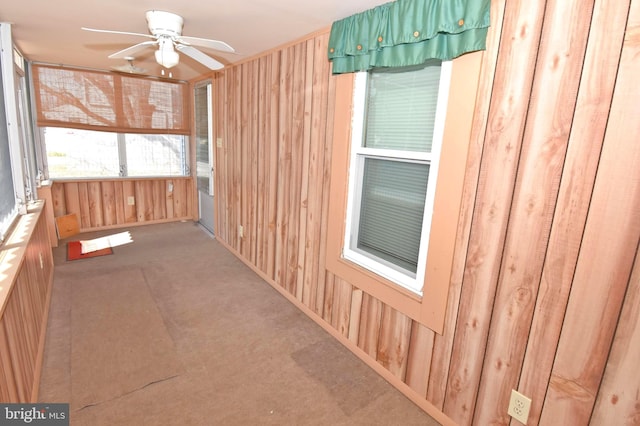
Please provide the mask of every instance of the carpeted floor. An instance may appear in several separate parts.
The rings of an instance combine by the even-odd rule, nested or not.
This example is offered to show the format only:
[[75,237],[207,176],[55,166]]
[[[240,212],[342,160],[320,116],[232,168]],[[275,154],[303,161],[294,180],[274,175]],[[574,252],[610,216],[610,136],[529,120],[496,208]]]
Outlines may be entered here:
[[[185,222],[130,228],[134,243],[117,247],[113,255],[67,262],[64,242],[54,250],[55,270],[54,285],[39,397],[40,402],[70,402],[70,425],[438,425],[433,420],[256,275],[194,223]],[[109,233],[94,233],[81,236],[92,239]]]

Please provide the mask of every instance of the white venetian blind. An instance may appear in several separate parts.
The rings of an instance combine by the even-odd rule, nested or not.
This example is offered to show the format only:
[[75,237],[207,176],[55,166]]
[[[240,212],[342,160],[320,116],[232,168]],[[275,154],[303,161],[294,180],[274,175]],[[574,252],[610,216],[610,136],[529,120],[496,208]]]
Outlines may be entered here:
[[364,146],[370,148],[379,148],[410,151],[431,152],[432,139],[433,133],[441,68],[440,61],[432,60],[423,65],[409,69],[403,68],[397,68],[378,70],[369,73],[368,96]]
[[[372,255],[395,269],[399,268],[412,274],[416,273],[419,258],[431,157],[431,153],[441,72],[440,61],[432,61],[425,65],[409,69],[377,71],[370,72],[365,113],[365,126],[364,147],[380,149],[379,154],[369,151],[359,155],[358,164],[362,171],[362,183],[360,188],[359,203],[360,208],[357,227],[357,239],[351,243],[352,248]],[[402,150],[427,154],[418,160],[403,157]]]

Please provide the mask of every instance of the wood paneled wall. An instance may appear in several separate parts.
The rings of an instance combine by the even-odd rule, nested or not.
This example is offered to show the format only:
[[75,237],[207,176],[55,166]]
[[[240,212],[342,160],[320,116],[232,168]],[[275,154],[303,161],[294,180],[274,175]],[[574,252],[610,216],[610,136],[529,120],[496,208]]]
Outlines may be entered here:
[[214,77],[215,133],[224,143],[217,150],[217,237],[254,269],[325,325],[362,357],[381,365],[402,391],[428,402],[426,409],[446,414],[445,420],[460,424],[520,424],[506,415],[511,388],[533,398],[528,424],[640,424],[640,380],[636,365],[640,355],[640,268],[637,261],[640,238],[640,85],[636,84],[640,65],[640,0],[576,0],[535,2],[492,0],[492,22],[480,79],[444,332],[441,336],[420,325],[326,270],[325,260],[334,98],[334,83],[326,57],[328,34],[320,33],[253,60],[226,69]]
[[53,261],[46,221],[41,204],[22,217],[18,226],[2,247],[0,255],[0,275],[2,279],[0,289],[0,403],[36,402],[38,386],[44,348],[46,324],[53,277]]
[[[71,214],[77,214],[81,232],[135,225],[166,222],[187,219],[192,220],[194,208],[193,181],[192,177],[172,177],[170,178],[158,178],[122,179],[54,181],[51,188],[51,200],[55,217]],[[133,204],[128,203],[131,197]]]

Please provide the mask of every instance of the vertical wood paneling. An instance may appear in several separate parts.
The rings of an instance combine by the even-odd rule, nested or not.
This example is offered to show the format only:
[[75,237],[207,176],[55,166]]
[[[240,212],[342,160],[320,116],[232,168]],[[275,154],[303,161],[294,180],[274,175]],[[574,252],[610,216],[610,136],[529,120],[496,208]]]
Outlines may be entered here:
[[154,180],[152,183],[153,211],[153,220],[161,220],[166,219],[167,215],[166,209],[165,190],[165,182],[158,180]]
[[577,101],[578,107],[574,116],[554,220],[552,227],[532,324],[528,339],[527,349],[518,386],[519,390],[532,398],[533,402],[529,418],[532,425],[538,422],[551,371],[557,345],[565,313],[567,301],[571,287],[596,173],[609,113],[629,4],[629,0],[610,3],[595,1],[593,15]]
[[495,79],[501,83],[494,89],[489,112],[487,132],[485,136],[483,159],[479,178],[476,208],[471,228],[471,236],[465,269],[457,324],[443,412],[460,424],[468,424],[472,419],[491,319],[491,312],[495,294],[520,149],[533,78],[535,55],[519,55],[518,52],[536,52],[540,34],[545,4],[533,2],[507,2],[501,40],[506,51],[498,57]]
[[623,425],[640,424],[640,380],[630,380],[629,372],[637,371],[640,354],[640,258],[636,255],[635,263],[618,326],[602,384],[599,390],[598,396],[591,423],[595,425]]
[[292,109],[293,69],[294,47],[287,47],[281,53],[279,109],[278,161],[278,178],[277,185],[279,189],[277,195],[277,207],[275,253],[275,281],[282,286],[286,285],[288,250],[288,235],[289,227],[288,218],[290,209],[289,200],[289,190],[291,183],[291,162],[292,140],[291,131],[293,110]]
[[[193,186],[190,178],[159,178],[152,179],[89,181],[55,181],[52,186],[60,199],[66,199],[65,205],[73,206],[74,211],[69,211],[65,214],[78,212],[81,231],[118,227],[139,223],[154,222],[162,222],[185,219],[192,219],[192,199],[189,195],[192,191]],[[129,197],[133,197],[134,203],[130,205],[128,201]]]
[[235,101],[232,105],[231,113],[234,120],[238,123],[233,130],[232,147],[233,169],[233,175],[231,205],[233,214],[230,232],[231,239],[235,242],[234,245],[241,253],[243,249],[242,241],[239,237],[239,227],[242,223],[243,212],[242,211],[242,158],[242,128],[243,124],[242,115],[243,105],[241,101],[242,85],[242,68],[235,70],[232,91]]
[[53,186],[51,190],[52,195],[53,207],[55,217],[62,216],[66,214],[66,206],[64,193],[61,188]]
[[115,185],[113,181],[106,181],[101,183],[101,187],[103,215],[104,225],[109,226],[117,223],[116,211],[115,198]]
[[336,277],[331,273],[327,273],[325,278],[324,293],[324,305],[321,310],[322,314],[321,313],[322,317],[327,323],[331,324],[333,316],[334,305],[333,302]]
[[491,2],[491,9],[492,23],[487,36],[487,47],[481,69],[478,94],[472,128],[461,207],[455,251],[443,335],[435,335],[434,341],[433,355],[429,369],[429,378],[426,399],[439,409],[443,408],[453,347],[458,311],[461,295],[462,284],[469,245],[469,236],[477,190],[479,170],[481,164],[484,139],[487,128],[486,118],[489,111],[492,91],[495,79],[495,71],[499,49],[505,6],[505,0]]
[[249,79],[250,74],[250,63],[245,63],[240,66],[240,80],[238,88],[241,94],[240,101],[241,108],[240,109],[241,119],[239,143],[237,147],[237,153],[239,156],[240,189],[239,194],[239,221],[238,225],[243,227],[244,231],[244,236],[239,238],[239,250],[245,258],[250,259],[250,255],[251,235],[254,231],[250,228],[249,219],[252,208],[251,201],[252,197],[250,185],[250,181],[251,171],[250,166],[251,162],[250,153],[251,149],[250,130],[251,98],[250,92],[252,85]]
[[275,280],[276,256],[276,245],[278,229],[277,224],[277,202],[279,192],[285,189],[278,187],[279,173],[278,163],[279,141],[279,137],[280,95],[279,84],[281,64],[280,52],[277,52],[270,56],[270,70],[268,83],[269,85],[269,131],[268,137],[269,143],[269,173],[268,188],[269,198],[267,212],[268,229],[267,244],[267,263],[266,267],[267,275]]
[[251,76],[251,84],[249,94],[251,107],[250,112],[250,132],[249,145],[250,171],[249,182],[251,195],[249,212],[247,224],[250,230],[249,235],[249,242],[250,246],[249,255],[252,264],[256,264],[257,260],[258,229],[258,199],[260,196],[258,189],[258,165],[259,161],[258,152],[259,116],[258,99],[261,75],[259,73],[258,61],[252,61],[249,71]]
[[377,359],[378,340],[382,315],[383,305],[380,301],[365,293],[363,297],[360,324],[358,346],[373,359]]
[[298,254],[300,215],[301,184],[303,163],[304,127],[305,102],[304,98],[305,92],[305,75],[306,43],[297,43],[293,50],[292,88],[291,99],[292,117],[290,133],[291,139],[290,181],[289,185],[288,204],[286,209],[288,233],[286,237],[287,247],[285,287],[289,293],[296,295],[296,285],[298,281]]
[[637,81],[637,71],[640,67],[640,2],[634,1],[631,5],[609,119],[588,216],[561,336],[541,417],[541,422],[568,422],[585,423],[589,420],[604,370],[640,239],[640,216],[637,211],[640,204],[640,179],[637,174],[640,161],[640,146],[637,142],[640,126],[638,107],[640,88]]
[[101,183],[98,181],[91,181],[87,183],[87,191],[89,206],[89,215],[91,227],[96,228],[104,226],[103,217],[102,203],[101,190]]
[[174,192],[175,186],[172,180],[167,180],[164,184],[164,201],[166,212],[166,218],[172,218],[176,217],[174,210]]
[[336,277],[334,282],[333,297],[331,313],[331,325],[343,336],[348,337],[349,329],[352,300],[353,287],[348,282]]
[[377,351],[377,361],[388,370],[404,382],[406,373],[409,344],[411,333],[411,319],[405,315],[386,305],[383,305]]
[[144,222],[147,220],[145,216],[145,212],[147,208],[146,206],[145,187],[143,181],[135,181],[135,194],[136,214],[138,222]]
[[77,183],[70,183],[65,186],[63,191],[65,200],[65,208],[66,214],[76,214],[79,220],[81,214],[80,205],[80,201]]
[[407,357],[407,367],[405,383],[424,398],[426,397],[433,353],[434,342],[436,333],[415,321],[411,325],[411,334],[409,347],[409,351]]
[[115,184],[115,190],[114,194],[115,200],[115,209],[116,219],[115,223],[126,223],[125,207],[127,203],[127,199],[124,193],[124,183],[121,181],[116,181]]
[[268,163],[269,159],[267,153],[268,140],[266,136],[268,135],[268,114],[267,110],[268,94],[268,70],[267,57],[261,57],[257,62],[257,76],[260,76],[257,89],[257,101],[256,132],[254,136],[256,140],[256,195],[257,201],[254,226],[255,226],[256,242],[254,262],[259,270],[266,273],[266,254],[269,248],[266,244],[267,240],[266,233],[268,222],[265,217],[266,213],[266,206],[268,202],[267,183],[268,179]]
[[362,307],[363,291],[358,289],[354,289],[352,293],[351,302],[350,318],[349,325],[348,334],[347,338],[357,346],[359,336],[360,322]]
[[16,380],[9,350],[9,340],[2,321],[0,323],[0,383],[2,384],[0,387],[0,400],[4,402],[13,401],[20,401]]
[[304,84],[302,89],[307,96],[304,96],[304,101],[302,143],[302,152],[300,166],[300,202],[298,236],[298,241],[296,242],[297,254],[296,259],[297,263],[296,268],[297,273],[295,286],[296,290],[296,297],[299,301],[303,300],[304,283],[305,277],[310,271],[305,270],[305,252],[307,233],[307,220],[309,200],[309,163],[311,136],[312,96],[306,88],[311,84],[313,77],[313,58],[314,50],[312,41],[305,42],[305,73]]
[[[474,421],[480,424],[505,423],[510,420],[503,407],[508,406],[511,389],[516,388],[527,341],[557,197],[560,179],[572,122],[572,114],[575,104],[593,4],[582,0],[547,1],[533,89],[529,109],[507,233],[489,333]],[[548,91],[558,96],[541,96]]]
[[[80,228],[90,228],[94,225],[91,224],[90,209],[89,199],[88,182],[78,182],[78,193],[80,208]],[[59,185],[55,182],[52,188],[55,188]],[[63,190],[62,185],[59,189]]]
[[180,217],[184,217],[189,215],[189,206],[192,204],[189,204],[187,195],[190,191],[188,183],[190,182],[183,180],[175,180],[174,183],[173,206],[174,212],[176,218]]
[[320,274],[321,267],[320,262],[322,239],[317,237],[322,234],[322,190],[325,183],[324,169],[325,161],[324,150],[326,145],[328,105],[329,63],[324,56],[324,46],[328,41],[326,36],[319,36],[314,39],[312,47],[307,48],[313,52],[313,71],[311,75],[312,91],[311,97],[309,162],[306,171],[308,182],[306,212],[304,243],[304,273],[302,297],[303,303],[312,309],[317,309],[316,303],[319,281],[325,279]]
[[19,268],[2,282],[7,293],[0,310],[0,401],[15,403],[35,402],[35,391],[38,385],[40,365],[44,348],[44,329],[47,317],[47,303],[53,276],[53,263],[45,217],[42,206],[28,213],[30,217],[21,221],[16,236],[9,236],[12,248],[19,258],[2,259],[2,262],[17,262]]
[[144,209],[143,213],[144,217],[144,221],[153,221],[155,218],[155,208],[156,204],[154,200],[153,181],[141,181],[142,193],[143,198],[144,196]]
[[[312,291],[312,297],[316,296],[315,311],[319,316],[324,305],[325,281],[325,277],[328,272],[325,268],[326,262],[327,233],[325,231],[327,227],[329,212],[329,201],[330,195],[329,190],[331,178],[332,131],[334,120],[333,114],[328,111],[333,111],[335,104],[336,86],[335,79],[330,79],[328,93],[328,109],[327,120],[325,130],[326,134],[323,152],[324,156],[322,179],[323,184],[322,189],[321,219],[320,230],[320,239],[318,263],[318,274],[317,287],[316,291]],[[325,47],[328,43],[328,37],[326,37],[323,42]],[[328,73],[330,68],[326,68]],[[314,308],[312,303],[312,310]]]
[[124,222],[119,223],[131,223],[137,221],[137,213],[136,204],[130,205],[128,201],[130,197],[134,197],[135,202],[135,182],[127,180],[123,182],[123,191],[124,217]]

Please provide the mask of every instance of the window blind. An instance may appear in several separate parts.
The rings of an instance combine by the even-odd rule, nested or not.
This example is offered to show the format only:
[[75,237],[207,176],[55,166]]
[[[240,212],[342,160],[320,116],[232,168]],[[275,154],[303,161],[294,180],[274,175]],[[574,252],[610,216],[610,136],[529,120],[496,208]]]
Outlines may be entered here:
[[404,69],[400,72],[396,69],[383,69],[370,72],[369,79],[366,123],[364,143],[364,147],[425,152],[430,153],[431,149],[441,68],[439,60],[432,60],[421,66]]
[[190,134],[189,121],[188,83],[125,75],[114,73],[39,65],[34,65],[33,77],[37,115],[37,124],[42,127],[61,127],[129,133],[161,134]]
[[364,250],[415,274],[417,268],[429,168],[429,164],[412,163],[366,158],[365,162],[358,239],[358,248]]

